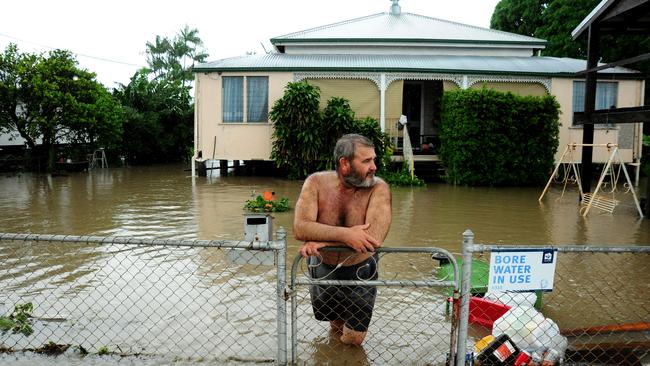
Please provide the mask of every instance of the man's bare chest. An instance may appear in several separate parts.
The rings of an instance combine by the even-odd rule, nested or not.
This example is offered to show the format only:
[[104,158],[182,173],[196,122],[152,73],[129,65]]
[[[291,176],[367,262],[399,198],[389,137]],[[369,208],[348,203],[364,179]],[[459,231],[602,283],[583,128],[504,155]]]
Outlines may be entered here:
[[319,197],[319,204],[318,217],[317,221],[326,224],[336,226],[344,226],[348,227],[365,223],[365,218],[369,200],[369,192],[365,191],[358,191],[352,194],[342,194],[333,190],[324,192]]

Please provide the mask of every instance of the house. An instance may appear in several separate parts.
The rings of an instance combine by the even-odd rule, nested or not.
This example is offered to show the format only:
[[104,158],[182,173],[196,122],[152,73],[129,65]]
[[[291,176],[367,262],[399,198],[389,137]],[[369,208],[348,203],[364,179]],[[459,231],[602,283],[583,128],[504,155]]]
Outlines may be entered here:
[[[193,70],[195,74],[195,154],[193,162],[202,162],[208,159],[253,161],[270,159],[273,125],[268,119],[268,112],[290,81],[306,80],[321,88],[321,108],[331,96],[347,97],[358,118],[369,116],[378,119],[383,130],[394,137],[398,136],[397,122],[401,114],[407,116],[407,126],[416,159],[436,160],[435,147],[440,119],[440,96],[447,90],[485,87],[525,95],[554,95],[562,107],[560,148],[556,156],[556,162],[567,143],[582,141],[582,127],[573,123],[573,112],[583,109],[584,77],[575,75],[587,67],[584,60],[538,56],[547,43],[541,39],[467,25],[401,11],[397,0],[393,0],[390,11],[313,28],[273,38],[274,53],[229,58],[198,65]],[[639,106],[643,101],[644,80],[640,73],[619,66],[599,72],[598,108]],[[640,157],[642,133],[640,124],[620,125],[598,125],[595,133],[594,142],[619,142],[621,153],[626,162],[637,162]],[[594,162],[604,162],[607,158],[607,152],[594,152]]]

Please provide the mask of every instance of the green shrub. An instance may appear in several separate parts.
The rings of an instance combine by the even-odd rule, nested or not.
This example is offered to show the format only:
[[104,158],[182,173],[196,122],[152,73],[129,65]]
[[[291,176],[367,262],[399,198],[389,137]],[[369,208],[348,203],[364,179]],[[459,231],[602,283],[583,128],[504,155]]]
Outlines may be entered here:
[[440,138],[441,142],[440,156],[447,172],[446,178],[450,183],[468,185],[533,185],[542,183],[546,180],[554,165],[554,156],[559,143],[559,105],[553,96],[536,97],[528,96],[524,97],[483,88],[479,90],[462,90],[446,92],[443,97]]
[[345,134],[356,133],[366,136],[375,143],[378,171],[384,167],[381,158],[390,147],[390,138],[382,132],[378,121],[372,118],[356,120],[354,112],[345,98],[331,97],[322,113],[319,109],[320,90],[305,81],[288,83],[282,98],[275,103],[269,115],[274,124],[273,143],[271,158],[275,161],[278,167],[287,169],[289,179],[299,179],[319,170],[334,169],[335,165],[333,152],[336,141]]
[[387,169],[383,170],[382,172],[378,172],[377,176],[378,175],[391,186],[423,186],[425,185],[424,181],[416,176],[411,176],[408,163],[407,162],[403,162],[400,169],[398,171],[394,171]]
[[321,158],[324,145],[321,137],[322,117],[319,108],[320,92],[318,87],[311,85],[305,81],[289,83],[286,87],[283,97],[277,100],[269,114],[270,120],[274,122],[273,141],[271,157],[279,167],[287,170],[290,179],[299,179],[320,168],[322,164]]

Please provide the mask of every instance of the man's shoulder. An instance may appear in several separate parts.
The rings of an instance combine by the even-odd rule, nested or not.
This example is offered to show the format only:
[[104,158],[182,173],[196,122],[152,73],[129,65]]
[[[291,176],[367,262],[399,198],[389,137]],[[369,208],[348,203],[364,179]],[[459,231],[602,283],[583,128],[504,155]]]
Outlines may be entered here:
[[390,185],[383,180],[383,179],[379,177],[375,177],[375,183],[373,186],[373,190],[386,190],[390,191]]
[[321,184],[325,182],[332,181],[338,179],[337,175],[335,171],[321,171],[313,173],[306,178],[306,181],[313,182],[317,184]]

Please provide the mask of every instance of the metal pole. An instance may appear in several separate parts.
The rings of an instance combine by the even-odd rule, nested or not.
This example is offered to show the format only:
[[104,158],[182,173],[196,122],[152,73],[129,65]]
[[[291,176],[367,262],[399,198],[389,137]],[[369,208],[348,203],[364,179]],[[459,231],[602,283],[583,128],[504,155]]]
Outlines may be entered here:
[[471,283],[471,271],[472,253],[470,249],[474,244],[474,235],[472,231],[468,229],[463,233],[462,258],[462,274],[460,302],[460,312],[458,332],[458,339],[456,357],[456,365],[461,366],[465,365],[467,334],[468,330],[469,304],[469,298]]
[[290,296],[291,300],[291,364],[296,364],[297,352],[297,310],[296,283],[297,267],[301,257],[299,253],[295,258],[292,265],[291,270]]
[[277,237],[278,241],[281,245],[279,249],[275,251],[276,255],[277,279],[277,295],[276,299],[277,303],[277,340],[278,344],[277,355],[277,365],[287,365],[287,325],[286,302],[285,294],[286,286],[286,230],[281,226],[277,232]]

